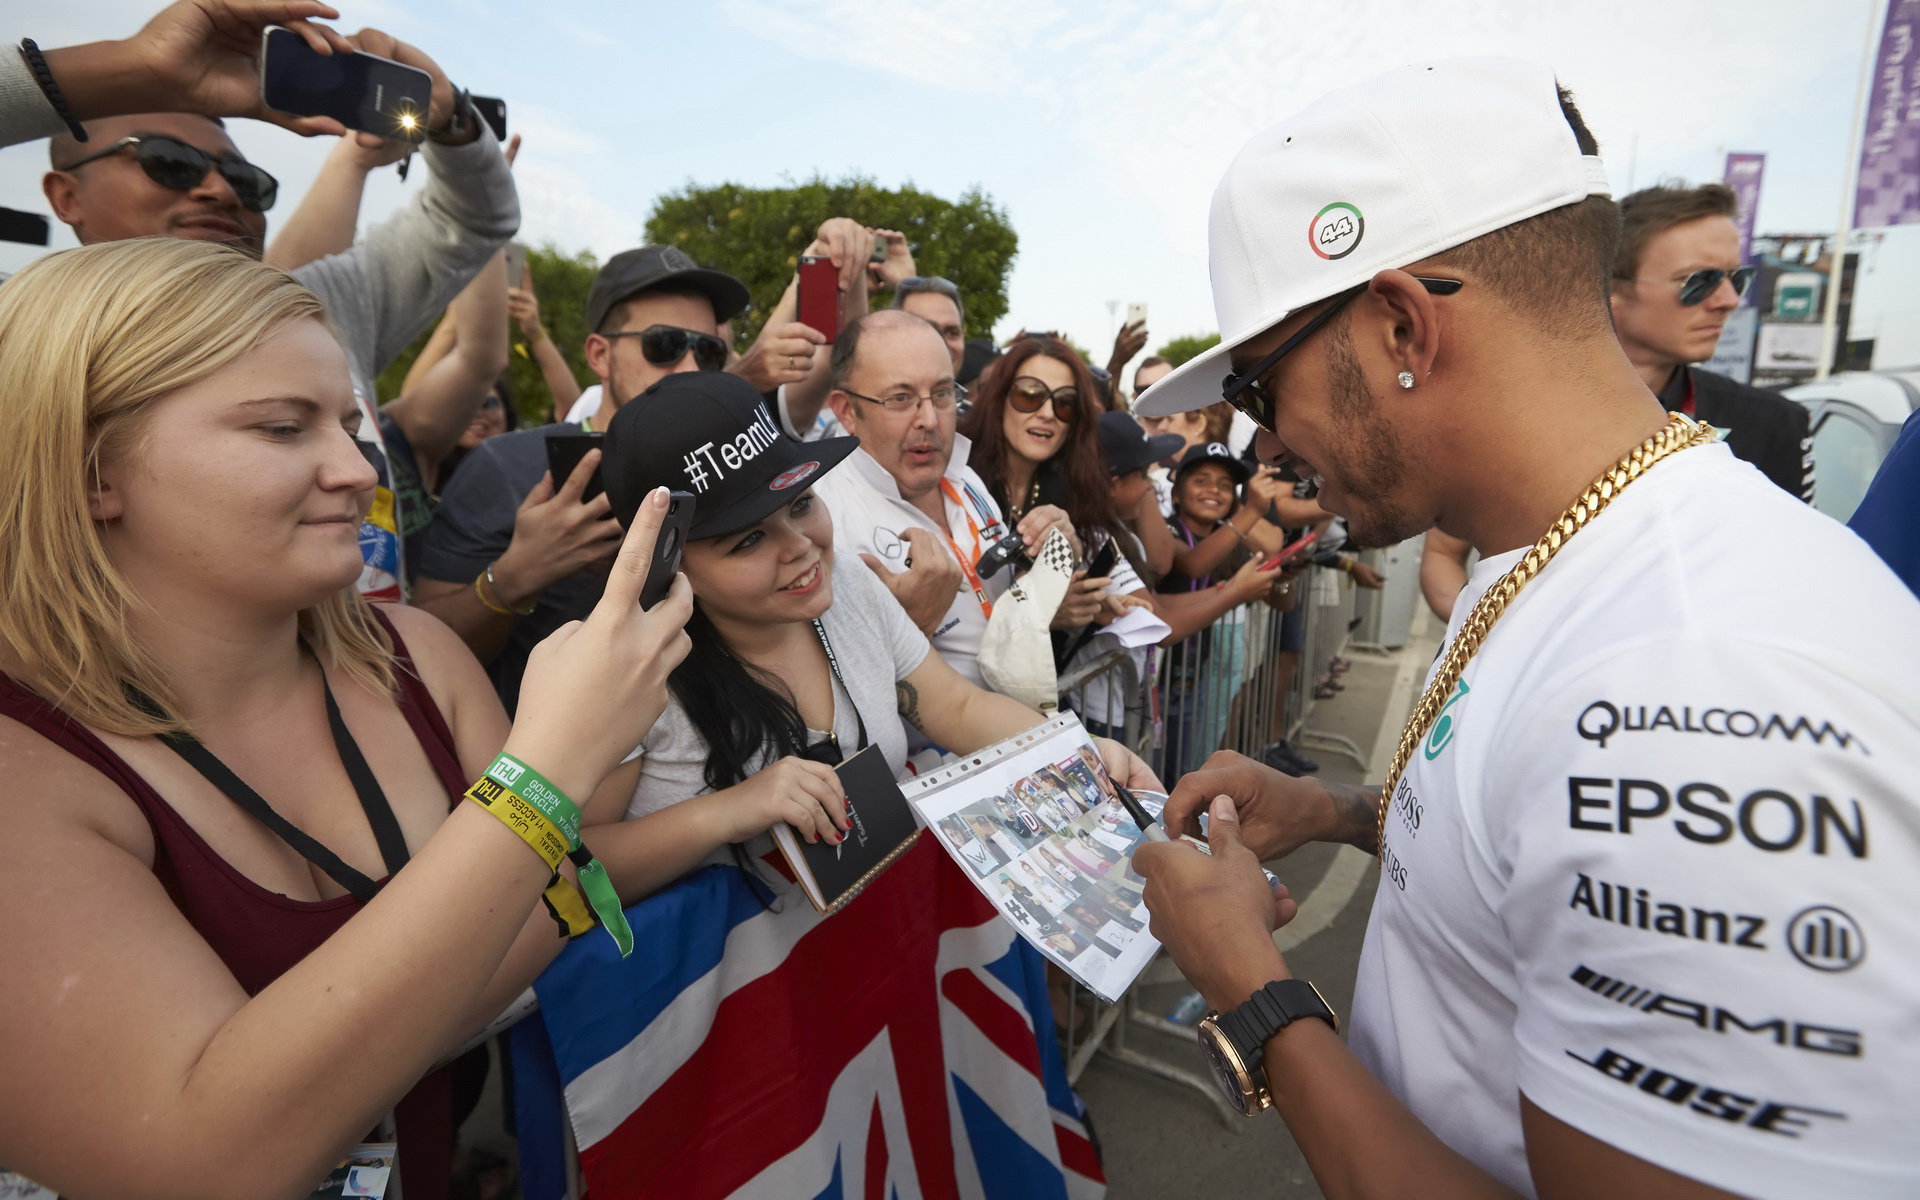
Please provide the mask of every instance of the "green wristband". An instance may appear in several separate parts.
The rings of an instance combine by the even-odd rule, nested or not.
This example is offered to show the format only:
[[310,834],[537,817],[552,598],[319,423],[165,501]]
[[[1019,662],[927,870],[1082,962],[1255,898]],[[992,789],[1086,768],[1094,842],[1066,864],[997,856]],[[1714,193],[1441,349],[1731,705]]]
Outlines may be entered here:
[[485,774],[517,793],[549,819],[568,840],[569,849],[579,846],[582,817],[577,805],[542,775],[522,761],[504,752],[498,755]]
[[603,866],[583,847],[572,857],[576,864],[578,885],[601,924],[613,939],[622,958],[629,956],[633,947],[633,936],[621,902]]

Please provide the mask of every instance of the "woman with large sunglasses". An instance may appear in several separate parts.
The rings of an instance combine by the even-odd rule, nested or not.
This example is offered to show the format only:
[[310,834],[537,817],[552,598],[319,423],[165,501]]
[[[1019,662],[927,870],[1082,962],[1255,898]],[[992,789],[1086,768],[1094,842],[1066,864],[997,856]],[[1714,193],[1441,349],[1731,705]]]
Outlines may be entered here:
[[650,496],[614,564],[602,604],[535,650],[522,689],[529,712],[511,729],[478,664],[445,627],[413,609],[372,606],[357,594],[360,523],[374,499],[375,475],[353,434],[359,418],[346,358],[314,293],[238,251],[180,239],[131,239],[42,257],[0,288],[0,383],[14,436],[0,444],[0,768],[0,1007],[0,1163],[70,1196],[306,1196],[360,1141],[398,1139],[406,1195],[416,1200],[449,1194],[452,1098],[432,1067],[506,1008],[565,943],[541,895],[578,917],[578,897],[551,882],[579,845],[560,828],[536,846],[503,817],[509,794],[470,782],[487,773],[533,794],[534,771],[552,782],[545,810],[570,829],[568,796],[585,800],[663,708],[665,675],[685,652],[686,585],[644,612],[635,603],[667,497]]
[[[609,777],[589,806],[587,820],[610,862],[627,862],[621,890],[653,890],[745,843],[765,851],[769,829],[785,822],[807,841],[839,842],[848,826],[844,791],[832,766],[876,744],[896,777],[905,770],[908,720],[943,747],[965,754],[1029,728],[1042,717],[1015,701],[972,684],[940,658],[877,578],[855,558],[834,555],[831,518],[810,488],[859,445],[853,437],[800,442],[775,431],[758,392],[734,374],[705,372],[671,375],[620,409],[607,432],[603,472],[614,513],[627,521],[648,489],[663,485],[694,496],[681,568],[692,586],[691,652],[668,680],[672,699],[629,763]],[[1102,742],[1100,748],[1114,778],[1153,786],[1144,763],[1116,743]]]

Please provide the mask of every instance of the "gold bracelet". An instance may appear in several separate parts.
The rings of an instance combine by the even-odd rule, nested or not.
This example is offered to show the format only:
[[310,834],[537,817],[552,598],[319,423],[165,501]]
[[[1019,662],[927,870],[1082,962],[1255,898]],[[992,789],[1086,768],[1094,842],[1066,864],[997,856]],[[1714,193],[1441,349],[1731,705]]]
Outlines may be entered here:
[[492,589],[498,597],[497,583],[492,579],[492,563],[475,579],[473,587],[477,597],[484,606],[497,615],[508,616],[523,616],[531,614],[535,610],[535,605],[530,604],[524,608],[515,608],[505,603],[503,599],[497,601],[487,595],[488,589]]

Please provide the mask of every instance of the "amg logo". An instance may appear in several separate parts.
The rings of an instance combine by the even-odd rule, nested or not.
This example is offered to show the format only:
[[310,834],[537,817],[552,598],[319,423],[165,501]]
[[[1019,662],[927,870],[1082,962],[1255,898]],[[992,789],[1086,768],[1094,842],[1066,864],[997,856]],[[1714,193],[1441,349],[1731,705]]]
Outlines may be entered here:
[[1569,977],[1577,984],[1598,995],[1641,1012],[1676,1018],[1719,1035],[1731,1030],[1764,1036],[1779,1046],[1846,1057],[1861,1057],[1863,1036],[1859,1032],[1774,1018],[1750,1023],[1722,1007],[1631,984],[1594,971],[1584,965],[1576,966]]
[[1844,1113],[1744,1096],[1725,1089],[1708,1087],[1636,1060],[1609,1048],[1590,1060],[1566,1049],[1567,1056],[1623,1084],[1696,1114],[1787,1137],[1800,1138],[1799,1129],[1814,1128],[1811,1118],[1849,1119]]
[[1623,884],[1598,883],[1582,872],[1578,876],[1568,906],[1585,911],[1590,916],[1629,927],[1686,939],[1761,950],[1768,949],[1761,936],[1767,926],[1765,917],[1681,905],[1653,900],[1647,888],[1631,888]]

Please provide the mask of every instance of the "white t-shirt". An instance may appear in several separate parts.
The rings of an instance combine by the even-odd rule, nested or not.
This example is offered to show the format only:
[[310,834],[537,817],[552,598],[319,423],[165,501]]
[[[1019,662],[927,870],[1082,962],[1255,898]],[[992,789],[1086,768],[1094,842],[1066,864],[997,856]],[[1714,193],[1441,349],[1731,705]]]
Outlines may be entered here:
[[[866,565],[847,553],[835,553],[831,573],[834,599],[821,619],[845,679],[846,693],[835,684],[834,733],[847,756],[859,746],[858,729],[863,719],[869,739],[879,746],[896,777],[904,772],[907,749],[905,727],[899,716],[895,683],[917,669],[929,652],[928,642]],[[668,706],[635,753],[643,757],[641,774],[627,810],[628,818],[639,817],[707,792],[705,769],[711,750],[670,691]],[[746,764],[744,774],[749,777],[778,756],[765,749]],[[849,692],[858,714],[847,702]]]
[[[971,443],[957,434],[945,478],[963,503],[942,497],[948,528],[942,529],[901,495],[893,476],[864,450],[856,450],[814,487],[815,494],[826,502],[834,524],[836,553],[856,563],[861,552],[872,555],[896,573],[905,571],[909,547],[904,534],[909,525],[933,531],[945,547],[947,539],[977,562],[979,554],[1011,533],[980,478],[966,465]],[[988,618],[964,573],[954,600],[932,635],[932,646],[958,673],[977,684],[983,683],[977,660]],[[1013,569],[1004,568],[982,582],[990,601],[998,598],[1012,582]]]
[[[1498,621],[1409,767],[1387,814],[1384,867],[1359,966],[1352,1048],[1441,1139],[1519,1192],[1533,1194],[1520,1128],[1519,1095],[1587,1134],[1668,1169],[1748,1196],[1920,1196],[1920,1070],[1920,922],[1912,913],[1920,862],[1920,604],[1858,539],[1716,445],[1682,451],[1637,482],[1563,548]],[[1479,596],[1522,556],[1516,550],[1478,564],[1453,613],[1455,634]]]
[[846,431],[829,405],[823,404],[813,422],[805,429],[797,429],[789,405],[789,390],[786,384],[778,387],[776,408],[782,427],[789,436],[801,441],[815,441],[830,437],[846,436]]

